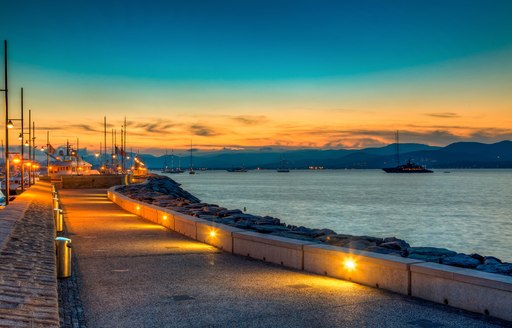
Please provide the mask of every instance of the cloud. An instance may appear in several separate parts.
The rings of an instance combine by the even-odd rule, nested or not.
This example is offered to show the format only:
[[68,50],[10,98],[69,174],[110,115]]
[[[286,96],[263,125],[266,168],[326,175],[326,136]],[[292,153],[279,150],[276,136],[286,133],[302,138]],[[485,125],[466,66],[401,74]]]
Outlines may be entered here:
[[461,116],[456,113],[450,112],[442,112],[440,113],[428,113],[424,114],[424,115],[437,118],[458,118]]
[[84,131],[98,133],[103,132],[103,130],[97,129],[88,124],[74,124],[67,127],[74,129],[82,130]]
[[215,136],[219,135],[213,128],[206,126],[202,124],[195,124],[190,126],[190,129],[193,134],[197,136]]
[[237,116],[232,118],[232,120],[233,120],[246,125],[252,125],[263,124],[269,121],[267,117],[262,115],[258,116],[252,115],[243,115],[241,116]]

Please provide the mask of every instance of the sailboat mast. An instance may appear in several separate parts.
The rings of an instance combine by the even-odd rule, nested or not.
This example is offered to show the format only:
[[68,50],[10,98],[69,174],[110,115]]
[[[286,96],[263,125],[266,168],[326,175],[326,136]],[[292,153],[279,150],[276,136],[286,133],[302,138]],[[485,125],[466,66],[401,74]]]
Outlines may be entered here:
[[190,150],[190,171],[194,170],[193,169],[192,154],[192,141],[191,139]]
[[401,165],[400,164],[400,154],[399,137],[399,132],[397,129],[396,134],[396,145],[395,143],[396,151],[396,156],[397,166]]

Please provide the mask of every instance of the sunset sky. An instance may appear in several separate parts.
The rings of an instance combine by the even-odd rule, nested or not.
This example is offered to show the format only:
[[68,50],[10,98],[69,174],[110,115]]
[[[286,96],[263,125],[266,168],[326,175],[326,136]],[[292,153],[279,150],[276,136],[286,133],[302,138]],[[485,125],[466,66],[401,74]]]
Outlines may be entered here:
[[429,1],[318,1],[234,0],[198,1],[3,1],[0,11],[0,38],[9,40],[10,117],[19,117],[20,88],[24,87],[26,109],[32,109],[41,144],[48,129],[55,145],[80,138],[81,147],[98,148],[102,138],[103,116],[107,116],[110,128],[121,129],[122,119],[128,117],[128,145],[142,151],[160,153],[167,148],[186,148],[192,138],[195,147],[206,149],[246,149],[273,146],[335,148],[359,148],[393,143],[394,130],[401,130],[401,141],[443,145],[458,141],[493,142],[512,138],[512,1],[433,0]]

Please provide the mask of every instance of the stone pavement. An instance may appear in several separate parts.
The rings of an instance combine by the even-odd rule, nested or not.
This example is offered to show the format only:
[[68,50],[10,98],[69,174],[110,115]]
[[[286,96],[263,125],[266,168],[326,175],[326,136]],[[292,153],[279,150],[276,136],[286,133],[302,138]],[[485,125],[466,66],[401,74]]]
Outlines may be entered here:
[[[54,227],[51,204],[51,193],[49,184],[38,183],[20,196],[0,214],[0,220],[5,222],[11,220],[12,231],[5,235],[5,240],[0,249],[0,327],[59,327],[57,284],[55,270]],[[15,208],[23,208],[17,212],[20,216],[16,218],[11,216]],[[5,218],[6,213],[11,217]]]
[[421,327],[497,327],[510,325],[510,323],[432,303],[344,281],[291,270],[219,251],[213,247],[190,240],[176,233],[126,212],[107,199],[105,190],[60,190],[60,196],[63,204],[68,235],[73,241],[73,251],[80,272],[74,272],[78,280],[87,327]]

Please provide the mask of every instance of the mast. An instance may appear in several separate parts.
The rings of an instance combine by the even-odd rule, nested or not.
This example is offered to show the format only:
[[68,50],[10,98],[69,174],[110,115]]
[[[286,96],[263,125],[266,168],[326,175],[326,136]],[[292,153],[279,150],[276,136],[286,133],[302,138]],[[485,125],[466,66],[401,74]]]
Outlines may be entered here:
[[124,118],[124,136],[122,148],[123,151],[122,152],[123,159],[122,160],[122,168],[124,174],[125,172],[125,167],[126,153],[127,155],[126,148],[126,144],[127,130],[126,115]]
[[174,160],[173,149],[171,149],[171,170],[174,171]]
[[192,141],[191,139],[190,150],[190,171],[193,171],[193,167],[192,154]]
[[[35,173],[36,168],[37,167],[33,166],[37,164],[35,150],[35,138],[36,140],[35,133],[35,123],[33,120],[32,125],[32,161],[33,159],[32,168],[32,184],[35,184]],[[29,176],[29,180],[30,182],[30,178]]]
[[103,155],[102,166],[106,167],[103,173],[105,173],[106,169],[107,161],[106,163],[107,145],[107,141],[106,123],[106,116],[104,116],[104,142],[103,144],[104,148]]
[[396,141],[395,145],[396,149],[396,156],[397,166],[401,165],[400,164],[400,154],[399,137],[399,132],[397,129],[396,134]]
[[[10,174],[9,151],[9,138],[8,127],[5,130],[5,145],[6,143],[5,152],[5,201],[6,205],[9,205],[9,201],[10,195],[9,196],[10,186],[10,182],[9,178]],[[4,40],[4,87],[5,111],[5,126],[7,127],[9,121],[8,114],[8,67],[7,62],[8,64],[7,40]]]
[[50,147],[49,136],[49,131],[47,131],[47,149],[46,153],[47,157],[47,175],[50,176],[49,165],[49,154],[50,150],[49,145]]
[[[21,154],[21,177],[22,175],[21,182],[22,180],[21,186],[21,190],[23,191],[25,190],[24,179],[25,175],[24,150],[24,116],[23,117],[24,111],[24,107],[23,102],[24,98],[23,93],[23,88],[21,88],[21,148],[20,152]],[[29,111],[29,133],[30,131],[30,109]],[[30,185],[30,172],[29,174],[29,187]],[[30,151],[29,153],[29,161],[30,159]]]
[[[31,124],[32,126],[31,114],[31,110],[29,110],[29,122],[28,127],[29,131],[28,148],[28,158],[29,164],[32,160],[31,155],[31,149],[30,144],[31,146],[32,133]],[[28,168],[29,188],[31,184],[31,166],[29,166]],[[24,156],[22,155],[22,161],[23,165],[21,166],[24,166]],[[22,133],[22,144],[23,142],[24,136]],[[23,146],[22,148],[22,153],[23,155]],[[24,125],[23,121],[22,120],[22,125]],[[24,178],[23,176],[23,180],[24,182]]]

